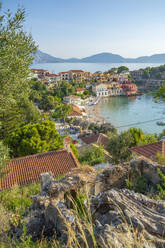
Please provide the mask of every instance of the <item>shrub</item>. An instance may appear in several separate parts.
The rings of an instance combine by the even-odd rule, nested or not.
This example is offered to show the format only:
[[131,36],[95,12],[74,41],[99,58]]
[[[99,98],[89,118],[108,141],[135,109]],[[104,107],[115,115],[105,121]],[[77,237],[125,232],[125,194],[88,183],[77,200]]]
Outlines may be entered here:
[[70,143],[70,147],[72,150],[76,158],[78,159],[79,155],[79,153],[77,149],[73,143]]
[[97,147],[93,145],[91,149],[86,151],[80,156],[79,155],[79,159],[80,163],[84,164],[93,165],[98,164],[104,162],[105,162],[105,160],[104,151],[102,146]]
[[156,158],[157,162],[161,165],[165,165],[165,156],[160,153],[157,153]]
[[35,183],[27,186],[20,187],[16,186],[9,190],[4,191],[0,192],[0,199],[1,203],[4,207],[6,210],[18,215],[23,216],[25,212],[29,207],[32,203],[31,198],[31,196],[36,194],[40,192],[40,185],[39,183]]
[[165,176],[160,169],[158,169],[158,173],[160,177],[160,182],[157,186],[158,191],[158,195],[155,196],[156,199],[161,200],[165,200]]

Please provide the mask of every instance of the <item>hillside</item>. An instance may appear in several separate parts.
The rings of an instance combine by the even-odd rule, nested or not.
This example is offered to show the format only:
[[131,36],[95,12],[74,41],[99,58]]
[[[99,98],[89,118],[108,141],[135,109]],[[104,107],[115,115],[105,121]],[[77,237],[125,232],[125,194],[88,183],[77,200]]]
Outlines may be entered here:
[[65,62],[65,60],[58,58],[57,58],[46,53],[40,51],[40,50],[36,50],[38,51],[34,54],[33,53],[34,59],[33,63],[37,64],[40,63],[60,63]]
[[136,58],[125,58],[117,54],[110,53],[106,53],[106,52],[93,55],[79,59],[80,58],[72,58],[64,59],[55,57],[43,52],[39,50],[36,50],[38,51],[34,54],[33,55],[35,59],[34,60],[34,64],[39,63],[165,63],[165,54],[156,54],[149,56],[143,56]]

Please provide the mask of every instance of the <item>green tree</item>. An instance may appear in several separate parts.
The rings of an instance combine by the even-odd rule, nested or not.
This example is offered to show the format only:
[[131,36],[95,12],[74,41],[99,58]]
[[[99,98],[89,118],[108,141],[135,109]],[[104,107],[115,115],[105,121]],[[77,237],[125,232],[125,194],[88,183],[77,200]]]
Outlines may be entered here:
[[129,68],[125,66],[120,66],[119,68],[118,66],[117,73],[119,74],[124,72],[128,72],[129,70]]
[[158,138],[156,134],[152,134],[144,133],[143,136],[143,140],[141,142],[140,141],[138,145],[144,145],[153,143],[158,141]]
[[4,176],[5,175],[5,171],[4,170],[6,166],[9,161],[9,149],[4,145],[2,141],[0,141],[0,178]]
[[157,135],[155,134],[144,133],[140,128],[136,128],[135,127],[128,129],[127,133],[128,131],[131,135],[133,139],[133,144],[132,142],[131,147],[134,146],[149,144],[153,143],[158,141]]
[[56,119],[63,119],[65,122],[65,120],[68,115],[72,110],[72,106],[69,104],[65,104],[61,103],[57,105],[53,113],[52,112],[52,117]]
[[161,86],[158,90],[154,95],[154,96],[156,99],[160,99],[165,100],[165,81],[163,85],[164,86]]
[[165,137],[165,129],[162,129],[164,130],[160,133],[158,139],[159,137],[159,141],[162,137]]
[[50,95],[45,95],[47,96],[43,96],[41,101],[39,105],[39,108],[43,110],[48,111],[54,109],[57,103],[54,97]]
[[29,67],[33,60],[32,53],[34,53],[36,49],[34,42],[31,36],[24,32],[23,28],[23,24],[25,19],[25,9],[18,9],[15,15],[13,17],[9,9],[6,15],[0,17],[0,82],[0,120],[2,124],[1,135],[2,138],[6,136],[10,132],[20,125],[20,123],[25,122],[28,115],[25,108],[21,108],[20,106],[23,102],[28,100],[29,96],[30,89],[29,84],[29,77],[30,71]]
[[129,149],[134,142],[134,140],[131,134],[132,133],[125,131],[127,132],[123,132],[119,135],[113,136],[112,137],[109,141],[107,147],[107,149],[111,156],[112,156],[113,162],[118,163],[126,161],[129,161],[131,157],[131,153],[129,152],[128,147]]
[[143,135],[144,135],[143,131],[139,128],[140,129],[136,128],[132,127],[134,128],[131,128],[127,131],[130,132],[131,135],[133,139],[133,144],[132,142],[131,146],[135,146],[139,144],[139,143],[143,141]]
[[12,151],[12,155],[15,157],[25,156],[27,155],[45,152],[58,149],[62,147],[62,140],[60,136],[55,128],[55,123],[47,120],[48,121],[43,121],[40,123],[28,124],[19,128],[15,131],[11,133],[7,140],[7,142]]
[[145,68],[143,71],[143,75],[141,76],[145,79],[149,79],[150,77],[150,72],[151,68],[149,67]]

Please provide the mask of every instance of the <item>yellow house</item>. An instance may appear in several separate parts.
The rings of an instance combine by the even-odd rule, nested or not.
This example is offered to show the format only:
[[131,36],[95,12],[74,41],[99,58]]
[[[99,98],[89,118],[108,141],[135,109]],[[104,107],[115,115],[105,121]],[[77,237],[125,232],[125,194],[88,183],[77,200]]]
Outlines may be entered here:
[[84,71],[82,70],[71,70],[67,73],[69,73],[69,80],[72,81],[76,81],[76,82],[84,80]]

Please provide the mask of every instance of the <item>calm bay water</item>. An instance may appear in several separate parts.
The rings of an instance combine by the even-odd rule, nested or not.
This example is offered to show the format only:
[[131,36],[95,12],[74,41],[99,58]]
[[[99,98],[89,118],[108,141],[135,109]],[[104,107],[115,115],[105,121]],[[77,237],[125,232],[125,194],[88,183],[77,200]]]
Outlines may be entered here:
[[[155,119],[160,119],[161,117],[164,122],[165,120],[165,103],[162,102],[156,103],[155,102],[152,95],[142,95],[144,96],[130,97],[111,97],[102,99],[99,106],[100,114],[107,122],[111,123],[121,131],[126,130],[131,127],[135,127],[140,128],[144,131],[150,133],[160,133],[165,127],[162,126],[158,126]],[[147,123],[142,123],[145,122]]]
[[73,69],[80,69],[85,71],[89,71],[93,73],[97,71],[101,71],[103,72],[115,67],[118,67],[123,65],[127,66],[130,70],[133,70],[148,67],[148,66],[153,67],[161,65],[158,63],[118,63],[42,63],[40,64],[35,64],[31,66],[32,68],[41,69],[46,69],[53,73],[57,73],[70,70]]

